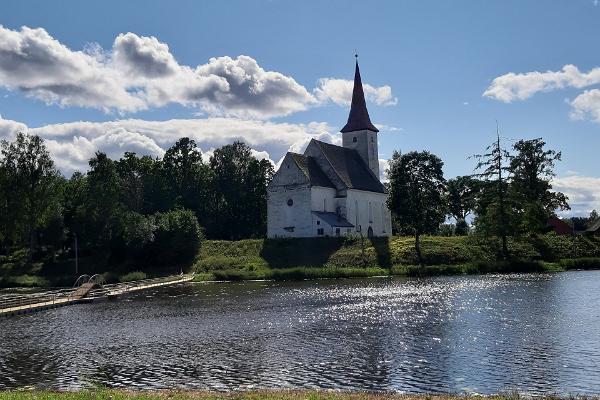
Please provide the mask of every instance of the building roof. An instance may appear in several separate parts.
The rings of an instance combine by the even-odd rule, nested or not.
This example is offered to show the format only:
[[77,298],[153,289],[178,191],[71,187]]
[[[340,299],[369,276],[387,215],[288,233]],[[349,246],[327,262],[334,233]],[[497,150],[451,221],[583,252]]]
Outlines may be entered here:
[[325,174],[314,159],[313,157],[303,155],[295,153],[289,152],[290,155],[299,168],[305,175],[313,186],[318,186],[336,188],[333,184]]
[[335,172],[342,181],[349,189],[353,189],[385,193],[385,189],[383,185],[366,164],[356,150],[338,146],[312,139],[319,147],[322,151],[325,157]]
[[313,214],[317,216],[330,226],[335,227],[344,227],[351,228],[355,226],[349,222],[341,216],[333,212],[325,212],[313,211]]
[[586,231],[589,232],[596,232],[600,231],[600,219],[599,219],[590,226]]
[[350,112],[347,123],[341,130],[342,133],[363,130],[369,130],[374,132],[378,132],[378,130],[371,122],[367,108],[360,74],[358,62],[356,62],[354,82],[353,92]]

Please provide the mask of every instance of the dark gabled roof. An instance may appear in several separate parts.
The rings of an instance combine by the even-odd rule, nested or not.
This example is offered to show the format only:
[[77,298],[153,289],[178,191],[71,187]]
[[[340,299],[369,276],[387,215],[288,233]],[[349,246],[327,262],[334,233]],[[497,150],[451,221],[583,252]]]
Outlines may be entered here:
[[333,212],[323,212],[313,211],[313,214],[317,216],[330,226],[335,227],[346,227],[351,228],[355,226],[349,222],[341,216]]
[[375,192],[386,193],[383,185],[366,164],[356,150],[330,144],[312,139],[321,149],[325,157],[338,176],[349,189],[355,189]]
[[314,159],[312,157],[290,152],[290,155],[299,168],[306,176],[310,180],[311,185],[316,186],[328,187],[335,188],[333,184],[325,174]]
[[598,232],[600,229],[600,219],[599,219],[589,227],[586,231],[589,232]]
[[342,133],[363,130],[369,130],[374,132],[378,132],[378,130],[371,122],[367,108],[360,74],[358,62],[356,62],[354,82],[353,92],[350,112],[347,123],[341,130]]

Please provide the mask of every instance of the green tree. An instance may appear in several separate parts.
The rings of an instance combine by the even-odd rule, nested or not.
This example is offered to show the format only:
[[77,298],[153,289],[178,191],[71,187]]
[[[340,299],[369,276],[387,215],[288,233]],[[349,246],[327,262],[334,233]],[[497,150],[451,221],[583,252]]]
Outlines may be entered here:
[[508,236],[514,233],[512,214],[508,202],[508,190],[510,167],[510,154],[501,145],[499,131],[497,131],[497,140],[487,147],[485,154],[472,156],[478,161],[475,169],[482,171],[475,175],[481,179],[480,189],[476,207],[477,217],[475,221],[477,232],[486,236],[498,236],[501,240],[501,253],[503,258],[508,258]]
[[2,205],[11,216],[5,223],[8,229],[8,236],[15,240],[21,240],[27,242],[29,246],[29,257],[32,257],[37,241],[39,230],[59,214],[59,204],[61,184],[59,173],[56,169],[42,138],[38,136],[18,133],[14,142],[2,141],[0,145],[0,168],[3,182],[5,199]]
[[209,232],[211,237],[232,240],[253,237],[263,237],[266,232],[267,195],[267,186],[274,172],[272,164],[267,160],[258,160],[253,156],[250,148],[242,142],[236,142],[215,150],[210,160],[210,166],[214,175],[214,212],[215,220]]
[[555,174],[554,170],[555,162],[561,160],[561,152],[545,149],[546,143],[540,138],[529,140],[520,140],[514,144],[513,148],[515,152],[510,161],[510,169],[512,176],[510,188],[510,194],[520,226],[520,231],[532,234],[541,233],[546,228],[549,217],[555,216],[556,209],[565,210],[570,209],[566,197],[563,193],[552,191],[551,181]]
[[390,164],[388,174],[390,182],[390,191],[388,201],[388,206],[392,212],[397,222],[402,227],[411,231],[415,238],[415,248],[419,263],[423,264],[420,242],[420,235],[435,233],[445,218],[446,210],[443,199],[445,192],[445,182],[442,169],[443,163],[439,157],[426,151],[420,152],[413,152],[405,154],[394,152]]
[[446,199],[449,215],[456,220],[455,235],[466,235],[468,232],[468,226],[466,222],[467,216],[475,209],[476,203],[476,196],[479,188],[477,180],[469,176],[460,176],[447,180],[447,192]]

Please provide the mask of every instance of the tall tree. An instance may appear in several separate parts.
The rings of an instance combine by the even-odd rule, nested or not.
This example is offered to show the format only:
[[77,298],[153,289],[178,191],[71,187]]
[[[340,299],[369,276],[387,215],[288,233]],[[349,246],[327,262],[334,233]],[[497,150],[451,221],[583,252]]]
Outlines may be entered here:
[[455,235],[466,235],[468,232],[468,226],[466,222],[467,216],[474,210],[476,203],[476,195],[478,191],[478,182],[470,176],[460,176],[447,180],[447,194],[446,198],[449,215],[456,220],[456,224]]
[[241,142],[236,142],[214,151],[213,155],[210,159],[210,166],[214,174],[214,189],[215,193],[214,206],[215,223],[210,232],[218,238],[225,239],[236,239],[252,237],[262,237],[266,232],[267,185],[274,173],[272,164],[267,160],[259,160],[252,156],[251,148]]
[[20,236],[29,243],[29,256],[31,257],[35,248],[38,230],[53,217],[57,215],[57,209],[59,205],[60,176],[40,136],[18,133],[14,142],[1,141],[0,146],[0,167],[6,185],[8,185],[9,195],[14,198],[7,203],[8,210],[13,216],[13,221],[9,223],[13,230],[13,238]]
[[388,174],[390,182],[390,191],[388,201],[388,205],[398,223],[402,226],[411,230],[415,238],[415,248],[419,263],[423,265],[423,260],[420,245],[420,236],[424,234],[435,233],[440,225],[444,220],[446,213],[443,198],[445,191],[445,182],[442,169],[443,163],[439,157],[426,151],[420,152],[413,152],[405,154],[394,152],[390,164]]
[[501,251],[503,259],[508,257],[508,242],[507,237],[513,232],[512,225],[512,220],[508,204],[508,186],[510,169],[509,165],[510,161],[510,154],[501,145],[499,130],[497,129],[497,139],[491,145],[486,148],[486,153],[472,156],[478,161],[475,169],[482,171],[474,175],[482,179],[481,191],[478,200],[476,226],[478,231],[490,235],[501,237]]
[[546,228],[549,218],[555,215],[556,209],[565,210],[570,209],[566,197],[563,193],[552,191],[551,181],[555,174],[554,170],[555,162],[561,160],[561,152],[545,149],[546,143],[540,138],[529,140],[520,140],[512,146],[515,152],[510,161],[510,168],[512,175],[512,179],[510,187],[510,193],[520,224],[520,231],[528,233],[540,233]]

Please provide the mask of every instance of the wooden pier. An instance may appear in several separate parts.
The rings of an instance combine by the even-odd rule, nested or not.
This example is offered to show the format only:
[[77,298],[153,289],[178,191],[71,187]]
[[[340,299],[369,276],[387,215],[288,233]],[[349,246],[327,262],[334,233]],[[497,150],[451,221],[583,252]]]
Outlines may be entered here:
[[76,288],[69,290],[60,290],[35,294],[15,296],[12,297],[8,296],[4,299],[0,298],[0,318],[46,310],[63,306],[92,301],[104,298],[116,298],[122,295],[151,288],[176,284],[187,282],[193,280],[193,275],[180,275],[177,276],[149,279],[118,284],[101,286],[93,282],[87,282]]

